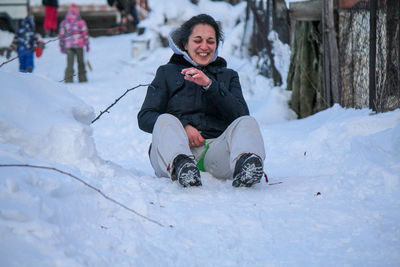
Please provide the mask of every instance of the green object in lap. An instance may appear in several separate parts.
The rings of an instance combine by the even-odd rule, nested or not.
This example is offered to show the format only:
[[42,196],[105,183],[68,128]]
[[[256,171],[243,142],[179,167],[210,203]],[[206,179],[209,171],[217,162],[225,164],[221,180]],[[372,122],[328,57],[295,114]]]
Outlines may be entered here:
[[204,159],[207,152],[209,148],[209,144],[208,144],[205,139],[204,143],[205,149],[200,159],[197,164],[197,168],[201,171],[204,172],[206,171],[204,165]]

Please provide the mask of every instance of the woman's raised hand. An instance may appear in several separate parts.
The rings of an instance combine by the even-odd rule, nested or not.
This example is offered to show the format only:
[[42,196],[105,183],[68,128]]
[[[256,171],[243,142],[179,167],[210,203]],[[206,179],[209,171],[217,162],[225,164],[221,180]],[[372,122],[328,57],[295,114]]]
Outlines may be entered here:
[[182,74],[184,75],[184,79],[195,83],[201,86],[206,87],[211,83],[211,79],[200,70],[196,68],[192,67],[191,68],[187,68],[182,70],[181,73]]

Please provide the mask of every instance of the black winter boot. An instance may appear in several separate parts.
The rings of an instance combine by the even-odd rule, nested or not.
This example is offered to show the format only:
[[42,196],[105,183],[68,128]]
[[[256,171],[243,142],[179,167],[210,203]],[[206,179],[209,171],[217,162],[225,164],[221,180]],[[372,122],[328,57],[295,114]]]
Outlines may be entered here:
[[178,180],[180,184],[184,187],[191,186],[200,186],[202,185],[200,176],[200,172],[196,165],[195,161],[190,157],[186,155],[182,154],[180,154],[174,159],[173,164],[174,169],[172,174],[171,176],[172,180]]
[[254,154],[250,153],[244,153],[237,161],[235,167],[233,178],[232,186],[237,187],[251,187],[254,183],[259,183],[263,174],[263,166],[262,159],[258,156]]

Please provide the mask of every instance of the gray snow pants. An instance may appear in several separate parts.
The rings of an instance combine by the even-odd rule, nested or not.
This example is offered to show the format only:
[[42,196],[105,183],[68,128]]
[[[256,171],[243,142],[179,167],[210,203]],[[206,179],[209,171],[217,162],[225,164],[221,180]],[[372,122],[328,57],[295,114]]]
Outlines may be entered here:
[[78,78],[79,82],[85,82],[87,81],[85,65],[84,61],[84,57],[83,48],[68,48],[67,50],[66,48],[67,60],[67,66],[65,70],[65,74],[64,78],[66,83],[71,83],[73,82],[74,72],[74,58],[77,57],[78,71]]
[[[265,151],[263,139],[258,124],[254,118],[250,116],[244,116],[238,118],[230,124],[228,128],[217,138],[206,140],[209,145],[209,148],[204,159],[204,164],[205,170],[215,177],[224,180],[232,178],[237,159],[244,153],[253,153],[261,157],[264,162],[265,158]],[[152,145],[150,153],[150,161],[157,177],[170,177],[172,170],[172,164],[175,157],[180,154],[190,155],[194,155],[196,162],[200,159],[205,149],[205,146],[190,148],[188,138],[185,129],[179,120],[174,116],[170,114],[161,114],[158,118],[155,124],[152,135]]]

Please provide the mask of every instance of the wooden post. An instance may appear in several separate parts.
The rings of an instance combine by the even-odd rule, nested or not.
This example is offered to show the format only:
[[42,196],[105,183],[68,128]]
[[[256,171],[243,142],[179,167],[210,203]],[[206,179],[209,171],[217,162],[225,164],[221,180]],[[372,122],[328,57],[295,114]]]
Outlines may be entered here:
[[322,11],[322,15],[323,55],[323,75],[324,93],[324,97],[326,101],[329,105],[333,103],[341,103],[341,98],[339,75],[339,59],[337,43],[336,38],[336,33],[334,25],[333,2],[332,0],[323,1]]
[[370,7],[370,41],[369,64],[369,108],[375,111],[376,111],[376,19],[377,1],[375,0],[371,0],[369,1]]

